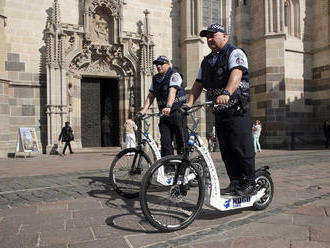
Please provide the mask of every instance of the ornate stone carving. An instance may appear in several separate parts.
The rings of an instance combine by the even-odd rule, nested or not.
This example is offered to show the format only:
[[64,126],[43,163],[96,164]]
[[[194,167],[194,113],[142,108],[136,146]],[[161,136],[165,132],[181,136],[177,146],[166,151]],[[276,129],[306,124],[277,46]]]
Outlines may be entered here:
[[93,43],[104,44],[109,44],[110,42],[109,38],[111,21],[109,17],[104,9],[100,9],[95,13],[91,19],[91,36]]
[[117,17],[119,14],[120,6],[121,8],[120,0],[94,0],[90,5],[88,9],[88,13],[90,17],[91,16],[96,13],[98,7],[104,7],[108,8],[111,12],[111,15]]

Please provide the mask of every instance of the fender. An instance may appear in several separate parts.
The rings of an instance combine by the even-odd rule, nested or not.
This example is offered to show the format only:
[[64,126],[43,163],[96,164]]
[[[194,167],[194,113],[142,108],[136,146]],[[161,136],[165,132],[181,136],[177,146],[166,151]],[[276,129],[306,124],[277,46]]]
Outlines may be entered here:
[[269,169],[271,168],[268,166],[264,166],[256,170],[256,172],[261,171],[263,171],[269,174],[270,175]]

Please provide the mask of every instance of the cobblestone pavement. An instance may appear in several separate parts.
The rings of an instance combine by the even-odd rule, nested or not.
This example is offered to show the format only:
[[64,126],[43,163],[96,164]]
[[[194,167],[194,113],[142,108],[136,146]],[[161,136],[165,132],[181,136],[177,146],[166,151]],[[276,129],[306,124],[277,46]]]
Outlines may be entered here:
[[[221,212],[205,207],[199,217],[186,229],[170,233],[159,233],[144,220],[138,199],[127,200],[117,195],[108,184],[108,167],[114,155],[104,153],[94,154],[75,154],[70,157],[49,157],[26,159],[0,159],[0,171],[4,168],[12,168],[12,172],[7,171],[0,179],[0,247],[131,247],[245,247],[330,247],[330,151],[324,150],[288,151],[267,150],[257,154],[256,162],[257,168],[269,164],[275,187],[275,193],[273,201],[269,208],[263,211],[256,211],[249,209]],[[218,152],[213,154],[218,166],[222,185],[229,184]]]

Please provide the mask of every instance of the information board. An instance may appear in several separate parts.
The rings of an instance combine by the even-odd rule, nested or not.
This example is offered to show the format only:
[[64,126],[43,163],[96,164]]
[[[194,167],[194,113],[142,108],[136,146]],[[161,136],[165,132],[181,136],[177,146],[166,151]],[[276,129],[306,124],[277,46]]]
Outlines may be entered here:
[[16,152],[37,152],[39,151],[37,135],[35,129],[36,128],[23,127],[25,128],[19,128],[18,130],[17,143],[16,148]]

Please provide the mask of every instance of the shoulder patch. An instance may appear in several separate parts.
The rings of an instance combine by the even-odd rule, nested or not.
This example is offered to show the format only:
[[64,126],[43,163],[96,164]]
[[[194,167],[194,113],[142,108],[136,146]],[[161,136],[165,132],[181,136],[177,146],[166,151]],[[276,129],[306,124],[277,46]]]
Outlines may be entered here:
[[173,82],[178,82],[179,80],[178,74],[175,73],[175,75],[174,73],[171,79]]
[[235,60],[237,64],[244,64],[245,62],[244,57],[241,55],[243,54],[237,53],[233,56],[237,59]]

